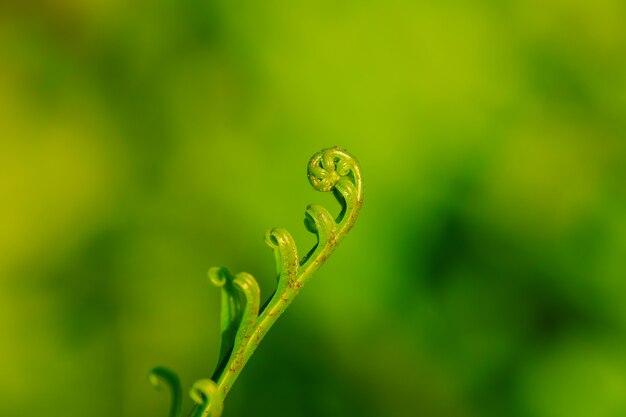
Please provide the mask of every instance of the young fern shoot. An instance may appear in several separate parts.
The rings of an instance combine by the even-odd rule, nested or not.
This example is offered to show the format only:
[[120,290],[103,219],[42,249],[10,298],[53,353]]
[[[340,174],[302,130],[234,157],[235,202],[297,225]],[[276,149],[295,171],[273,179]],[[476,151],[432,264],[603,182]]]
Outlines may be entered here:
[[[243,271],[233,276],[225,267],[213,267],[208,272],[211,282],[221,288],[222,297],[221,310],[221,350],[217,367],[211,379],[202,379],[193,384],[190,395],[196,404],[190,416],[195,417],[220,417],[223,410],[223,402],[237,378],[265,335],[311,277],[325,262],[353,226],[362,205],[362,182],[359,164],[348,152],[337,147],[333,147],[318,152],[311,159],[308,166],[308,177],[311,184],[317,191],[332,192],[341,206],[341,211],[336,220],[323,206],[312,204],[308,206],[305,213],[305,227],[317,236],[317,242],[307,255],[299,258],[295,242],[287,230],[279,228],[270,229],[266,234],[265,242],[273,249],[276,262],[277,288],[264,306],[260,307],[260,289],[253,276]],[[178,376],[165,368],[159,367],[151,370],[150,379],[154,386],[167,385],[172,395],[169,417],[179,417],[181,413],[181,389]]]

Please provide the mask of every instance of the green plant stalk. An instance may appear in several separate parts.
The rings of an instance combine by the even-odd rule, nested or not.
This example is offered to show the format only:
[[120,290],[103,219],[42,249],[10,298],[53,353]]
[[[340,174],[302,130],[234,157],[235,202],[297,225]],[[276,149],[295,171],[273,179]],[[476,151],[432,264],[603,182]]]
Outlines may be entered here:
[[[312,276],[325,262],[353,226],[362,205],[362,182],[360,168],[357,161],[346,151],[335,147],[320,151],[311,158],[308,168],[308,176],[311,184],[317,191],[332,192],[343,209],[335,220],[326,209],[319,205],[309,205],[306,210],[305,227],[317,236],[317,243],[306,255],[299,259],[295,242],[287,230],[278,227],[267,232],[265,241],[274,250],[278,283],[275,291],[264,307],[260,308],[260,292],[258,284],[252,275],[243,272],[233,276],[223,267],[212,267],[208,273],[210,280],[222,290],[221,324],[222,342],[219,362],[212,378],[199,380],[192,387],[190,394],[196,403],[191,417],[219,417],[223,409],[223,402],[244,367],[266,334]],[[175,374],[162,368],[155,368],[151,374],[151,381],[156,385],[162,379],[172,390],[172,405],[169,417],[178,417],[180,413],[180,385]]]

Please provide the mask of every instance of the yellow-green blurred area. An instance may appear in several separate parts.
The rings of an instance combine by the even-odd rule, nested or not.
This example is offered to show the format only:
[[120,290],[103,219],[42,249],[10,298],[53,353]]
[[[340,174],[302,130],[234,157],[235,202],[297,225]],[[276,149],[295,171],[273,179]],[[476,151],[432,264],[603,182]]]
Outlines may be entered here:
[[273,255],[262,241],[266,228],[280,225],[292,232],[302,254],[315,243],[302,224],[305,206],[315,201],[338,213],[336,200],[311,188],[305,175],[309,156],[332,144],[347,148],[361,163],[364,179],[364,207],[354,229],[265,338],[226,400],[224,416],[324,417],[620,417],[626,415],[626,5],[622,0],[400,1],[258,1],[182,0],[148,1],[11,0],[0,5],[0,417],[130,417],[167,415],[169,395],[148,385],[147,372],[160,364],[178,371],[186,391],[196,379],[210,377],[219,353],[219,290],[209,284],[205,272],[214,264],[254,274],[267,298],[276,282]]

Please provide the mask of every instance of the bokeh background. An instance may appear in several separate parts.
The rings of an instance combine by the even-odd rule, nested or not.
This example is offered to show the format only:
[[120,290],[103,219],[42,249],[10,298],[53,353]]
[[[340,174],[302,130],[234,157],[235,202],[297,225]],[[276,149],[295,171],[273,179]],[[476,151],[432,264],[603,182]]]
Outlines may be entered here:
[[273,256],[262,240],[267,227],[282,226],[291,231],[303,253],[315,242],[302,223],[305,205],[317,201],[338,212],[335,200],[310,188],[306,176],[307,159],[318,150],[335,144],[347,148],[362,162],[365,202],[355,229],[264,340],[226,401],[225,416],[376,417],[622,417],[626,415],[626,5],[621,0],[400,1],[239,1],[199,0],[124,1],[2,1],[0,13],[0,415],[8,417],[129,417],[166,415],[170,397],[147,384],[147,371],[160,364],[179,371],[186,391],[193,381],[211,375],[219,350],[219,291],[207,282],[206,271],[215,264],[255,274],[266,297],[273,290]]

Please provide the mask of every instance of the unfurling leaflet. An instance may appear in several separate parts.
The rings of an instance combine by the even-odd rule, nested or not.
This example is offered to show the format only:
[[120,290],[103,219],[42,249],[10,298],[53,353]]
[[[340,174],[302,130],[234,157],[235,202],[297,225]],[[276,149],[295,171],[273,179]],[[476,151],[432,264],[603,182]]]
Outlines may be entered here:
[[[193,384],[190,395],[195,404],[191,417],[221,417],[224,400],[245,365],[265,335],[303,287],[333,252],[337,246],[354,225],[362,204],[362,182],[359,164],[347,151],[334,147],[317,152],[311,159],[308,166],[308,177],[311,184],[317,191],[333,193],[342,208],[335,219],[326,208],[315,204],[309,205],[305,212],[305,228],[317,236],[317,242],[304,256],[300,257],[294,240],[287,230],[280,228],[271,229],[266,233],[265,242],[273,251],[275,256],[277,285],[275,291],[264,306],[260,307],[260,292],[258,284],[252,275],[242,272],[233,276],[225,267],[214,267],[208,270],[209,281],[221,289],[221,347],[219,360],[211,379],[202,379]],[[150,379],[155,386],[166,384],[170,389],[172,397],[169,417],[179,417],[181,412],[181,390],[178,376],[165,368],[157,367],[150,374]]]

